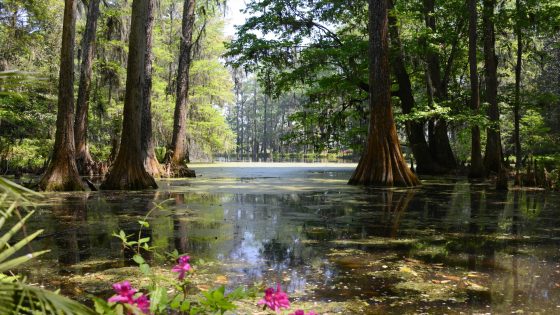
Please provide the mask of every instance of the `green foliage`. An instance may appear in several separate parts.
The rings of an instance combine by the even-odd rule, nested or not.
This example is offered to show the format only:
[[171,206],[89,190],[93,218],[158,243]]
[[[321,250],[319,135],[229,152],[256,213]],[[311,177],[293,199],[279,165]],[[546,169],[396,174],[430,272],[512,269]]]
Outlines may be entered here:
[[545,153],[552,148],[556,149],[556,143],[550,133],[550,128],[545,123],[544,118],[538,111],[533,110],[526,111],[521,120],[521,137],[525,140],[522,146],[524,151],[524,152],[539,153]]
[[45,126],[54,125],[55,116],[50,109],[54,107],[55,103],[48,89],[46,89],[45,79],[38,74],[19,71],[2,71],[0,75],[0,157],[7,164],[2,166],[8,169],[21,168],[36,169],[42,165],[50,153],[53,141],[47,140],[54,131],[52,128],[45,128]]
[[18,256],[20,250],[29,245],[43,230],[40,230],[28,235],[24,235],[20,240],[14,241],[15,236],[21,232],[27,220],[34,214],[33,210],[23,217],[19,213],[19,206],[21,202],[28,203],[30,198],[36,198],[40,195],[5,179],[0,177],[0,230],[16,212],[20,218],[0,236],[0,313],[5,314],[48,314],[59,315],[82,314],[93,314],[92,310],[81,304],[52,292],[26,284],[24,279],[17,276],[6,276],[8,272],[33,259],[49,251],[47,250],[37,251]]
[[[147,288],[150,301],[150,311],[154,314],[168,314],[175,311],[185,314],[223,314],[227,311],[235,310],[237,306],[233,302],[249,297],[255,297],[255,291],[238,288],[227,294],[224,286],[207,291],[197,295],[190,292],[190,288],[188,275],[183,279],[176,279],[156,274],[142,255],[143,252],[153,252],[155,248],[150,245],[150,238],[142,236],[142,230],[150,227],[149,219],[154,210],[160,210],[165,211],[165,201],[157,204],[138,222],[140,229],[137,235],[128,235],[122,230],[112,235],[121,240],[123,247],[135,251],[132,259],[137,265],[142,274],[151,280]],[[134,305],[109,302],[93,297],[95,308],[98,314],[113,315],[119,315],[126,311],[130,311],[136,314],[143,314]],[[176,250],[166,254],[167,258],[175,263],[181,255]],[[198,261],[202,266],[205,261]]]
[[[468,62],[466,33],[468,24],[464,0],[436,2],[431,17],[435,22],[435,27],[426,24],[426,1],[394,1],[390,16],[396,20],[402,52],[398,51],[391,32],[392,54],[402,53],[406,69],[411,81],[415,107],[411,114],[404,115],[395,110],[397,122],[402,130],[407,121],[427,122],[434,119],[444,119],[449,126],[451,145],[459,160],[466,160],[470,154],[470,137],[467,133],[474,124],[482,127],[482,136],[486,128],[504,128],[502,140],[508,154],[512,154],[513,140],[509,119],[514,100],[516,45],[515,32],[518,27],[522,33],[523,56],[521,92],[523,113],[527,112],[521,137],[524,151],[556,150],[554,143],[560,133],[556,118],[560,91],[557,73],[560,68],[558,59],[560,10],[557,1],[522,0],[501,2],[495,7],[496,47],[499,69],[499,97],[503,118],[498,126],[489,124],[484,84],[481,91],[482,107],[478,113],[469,110]],[[289,109],[290,128],[280,127],[281,138],[290,145],[318,150],[330,149],[334,146],[359,150],[367,130],[367,64],[367,3],[314,0],[306,2],[287,0],[250,1],[245,12],[251,16],[238,30],[235,38],[228,46],[227,58],[234,68],[252,72],[256,75],[264,91],[279,100],[294,92],[301,96]],[[437,58],[443,93],[441,99],[429,97],[426,88],[427,65],[430,54]],[[400,88],[393,77],[394,105],[400,105]],[[230,117],[230,124],[238,128],[240,118]],[[483,29],[479,26],[480,50],[483,54],[482,44]],[[480,55],[478,68],[482,69],[484,57]],[[230,110],[230,115],[238,115],[242,110]],[[237,151],[246,152],[247,148],[242,147]],[[536,115],[540,115],[542,119],[538,122]],[[485,80],[482,70],[481,83]],[[243,115],[250,120],[251,115]]]

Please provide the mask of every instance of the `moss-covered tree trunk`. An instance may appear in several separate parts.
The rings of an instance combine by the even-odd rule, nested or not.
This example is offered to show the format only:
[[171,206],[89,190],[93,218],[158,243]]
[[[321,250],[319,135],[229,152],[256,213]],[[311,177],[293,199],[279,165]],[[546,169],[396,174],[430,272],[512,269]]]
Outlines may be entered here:
[[170,159],[173,175],[177,177],[195,177],[195,172],[187,168],[188,157],[187,134],[187,116],[188,110],[189,76],[192,59],[192,48],[193,44],[192,40],[195,18],[195,0],[184,0],[179,61],[177,79],[176,102],[174,114],[174,120]]
[[366,146],[359,163],[348,184],[355,184],[389,186],[413,186],[421,183],[407,165],[402,155],[392,111],[391,103],[390,80],[388,36],[388,0],[369,0],[369,17],[368,21],[369,43],[368,59],[370,63],[369,68],[369,89],[370,117],[368,137]]
[[88,133],[88,120],[89,100],[91,88],[92,66],[95,53],[95,48],[97,21],[99,16],[99,6],[100,0],[90,0],[89,4],[85,30],[83,38],[82,49],[82,60],[80,72],[78,96],[77,100],[75,121],[74,126],[74,133],[76,152],[76,162],[79,173],[83,175],[90,175],[93,171],[94,162],[89,152],[87,141]]
[[150,188],[157,188],[155,181],[146,171],[143,162],[141,144],[141,129],[144,104],[146,77],[146,51],[148,44],[149,27],[152,25],[154,0],[134,0],[132,4],[132,12],[128,59],[126,89],[123,116],[123,124],[120,149],[113,165],[101,187],[103,189],[126,190],[136,190]]
[[500,115],[497,97],[498,80],[497,75],[497,57],[495,51],[495,27],[494,18],[495,0],[483,0],[483,18],[484,40],[485,76],[485,96],[486,100],[489,104],[488,115],[491,125],[487,129],[487,139],[484,160],[485,171],[499,173],[503,164],[503,155],[500,131]]
[[39,190],[52,191],[64,191],[85,190],[79,175],[75,159],[74,126],[74,93],[73,84],[74,60],[73,60],[75,32],[76,10],[76,0],[65,0],[60,68],[59,74],[58,107],[55,141],[53,153],[51,161],[48,166],[46,172],[39,181],[38,186]]
[[[473,114],[479,113],[478,112],[480,105],[479,85],[477,63],[477,23],[478,17],[476,0],[469,0],[468,4],[469,18],[469,50],[468,54],[469,58],[470,75],[471,95],[470,106]],[[471,164],[469,172],[469,178],[484,178],[484,169],[481,152],[481,148],[480,129],[478,125],[474,124],[471,128]]]

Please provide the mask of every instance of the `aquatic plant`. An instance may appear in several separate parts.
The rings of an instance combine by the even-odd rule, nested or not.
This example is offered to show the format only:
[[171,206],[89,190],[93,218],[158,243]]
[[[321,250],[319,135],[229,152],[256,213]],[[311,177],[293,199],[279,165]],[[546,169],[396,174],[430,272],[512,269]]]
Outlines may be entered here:
[[20,219],[3,233],[0,237],[0,314],[55,314],[59,315],[82,314],[95,314],[92,310],[77,302],[53,292],[29,285],[25,283],[25,277],[6,275],[12,270],[16,269],[25,263],[49,251],[48,250],[38,251],[15,257],[16,253],[24,247],[28,247],[35,238],[42,233],[42,229],[26,236],[18,241],[14,241],[13,237],[22,231],[26,223],[35,211],[31,211],[23,217],[19,211],[19,205],[33,203],[28,197],[37,199],[40,195],[1,177],[0,178],[0,229],[4,226],[8,219],[16,214]]
[[[189,275],[194,273],[195,269],[190,256],[183,254],[179,254],[176,250],[166,255],[176,263],[170,270],[178,276],[172,277],[154,273],[142,255],[145,252],[153,251],[154,247],[150,246],[150,238],[142,236],[142,228],[149,228],[150,224],[148,218],[155,209],[166,210],[162,202],[147,213],[143,219],[138,222],[141,228],[139,233],[128,235],[122,230],[112,234],[121,240],[124,248],[134,252],[133,259],[143,274],[150,279],[150,284],[146,287],[147,294],[138,295],[138,291],[131,286],[130,282],[126,281],[113,284],[113,288],[117,294],[107,301],[96,298],[94,300],[97,313],[107,315],[124,314],[125,309],[131,314],[223,314],[228,311],[236,310],[237,306],[234,302],[251,298],[256,298],[256,289],[238,288],[226,294],[225,285],[198,294],[191,291],[190,279]],[[263,298],[257,302],[258,306],[278,312],[282,309],[290,309],[290,303],[288,294],[282,290],[278,283],[276,289],[270,288],[266,289]],[[318,315],[313,312],[306,313],[301,310],[296,310],[293,315]]]
[[180,255],[176,250],[166,255],[177,263],[171,268],[171,272],[178,273],[177,277],[170,277],[154,272],[142,255],[147,252],[155,250],[150,244],[151,238],[142,236],[142,229],[151,226],[147,219],[155,209],[166,210],[162,202],[148,212],[142,220],[138,221],[140,225],[140,233],[128,235],[123,230],[112,234],[121,240],[124,249],[134,251],[133,260],[137,265],[142,274],[151,280],[146,288],[147,294],[139,295],[129,282],[125,281],[114,284],[113,288],[117,294],[107,301],[93,297],[97,313],[106,315],[123,314],[125,309],[130,313],[137,314],[223,314],[227,311],[234,310],[237,306],[232,302],[254,296],[253,290],[246,290],[239,288],[226,294],[224,286],[199,293],[191,292],[190,280],[188,274],[194,272],[190,255]]
[[[106,300],[93,297],[95,311],[75,301],[52,292],[25,284],[23,278],[2,274],[48,251],[39,251],[14,258],[10,258],[27,245],[43,231],[37,231],[16,242],[11,242],[12,237],[20,231],[34,211],[24,216],[17,215],[22,218],[0,237],[0,314],[86,314],[118,315],[179,314],[223,314],[236,309],[235,301],[250,299],[257,297],[255,289],[238,288],[226,294],[224,286],[196,294],[190,291],[188,275],[194,271],[190,256],[182,255],[175,251],[167,255],[177,262],[170,271],[178,274],[176,278],[154,274],[148,263],[142,256],[142,252],[153,251],[149,237],[143,237],[142,228],[149,228],[148,218],[155,208],[164,209],[162,204],[158,204],[146,214],[143,220],[138,221],[141,227],[136,239],[131,239],[132,235],[126,235],[124,231],[113,234],[122,240],[123,247],[134,251],[133,261],[137,264],[140,271],[151,280],[146,289],[146,293],[142,293],[131,285],[130,281],[126,280],[112,284],[115,294]],[[37,194],[0,177],[0,229],[11,215],[18,212],[18,202],[30,203],[22,193]],[[282,290],[279,283],[276,289],[271,288],[265,289],[265,295],[257,304],[276,312],[290,307],[289,295]],[[302,310],[296,310],[292,315],[317,315],[313,312],[306,313]]]

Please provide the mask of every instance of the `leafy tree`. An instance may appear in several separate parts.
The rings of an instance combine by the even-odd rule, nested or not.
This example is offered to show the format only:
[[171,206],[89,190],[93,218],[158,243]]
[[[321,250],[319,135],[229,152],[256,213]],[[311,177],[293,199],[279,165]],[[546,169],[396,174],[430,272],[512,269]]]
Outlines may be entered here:
[[390,89],[388,33],[388,0],[369,0],[369,22],[368,26],[369,38],[369,84],[370,122],[366,147],[358,165],[348,183],[353,184],[377,185],[390,186],[397,185],[404,186],[414,186],[421,183],[411,171],[403,158],[392,113]]

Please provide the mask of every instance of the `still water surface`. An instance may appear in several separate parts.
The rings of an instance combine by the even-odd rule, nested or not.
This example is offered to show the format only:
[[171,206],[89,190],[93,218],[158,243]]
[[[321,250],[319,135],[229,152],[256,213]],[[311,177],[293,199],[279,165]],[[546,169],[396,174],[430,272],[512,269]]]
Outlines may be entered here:
[[[166,210],[155,211],[146,232],[160,253],[175,250],[211,262],[210,273],[223,276],[229,287],[260,282],[270,285],[280,282],[290,294],[305,302],[315,301],[326,311],[343,313],[388,314],[419,313],[486,313],[539,312],[543,314],[560,314],[560,195],[541,191],[512,190],[508,192],[496,192],[490,185],[470,183],[463,179],[425,179],[422,187],[414,189],[378,189],[347,186],[346,181],[355,166],[347,164],[269,164],[225,163],[193,166],[199,177],[192,179],[163,180],[158,191],[130,192],[102,192],[47,194],[28,228],[46,230],[33,249],[46,247],[53,251],[26,272],[31,282],[62,289],[64,293],[77,296],[89,293],[101,294],[78,280],[82,276],[99,277],[108,270],[126,266],[130,255],[123,251],[119,240],[111,234],[122,229],[130,234],[138,231],[138,222],[155,203],[165,202]],[[153,264],[161,263],[161,259],[153,255]]]

